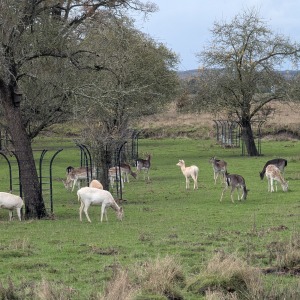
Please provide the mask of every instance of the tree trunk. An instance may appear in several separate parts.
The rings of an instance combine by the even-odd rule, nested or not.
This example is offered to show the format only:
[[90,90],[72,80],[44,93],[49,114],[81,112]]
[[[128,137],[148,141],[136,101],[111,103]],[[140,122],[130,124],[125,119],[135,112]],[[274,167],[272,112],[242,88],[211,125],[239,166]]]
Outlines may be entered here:
[[242,130],[241,135],[242,133],[242,139],[245,145],[247,152],[249,156],[259,156],[259,155],[255,142],[252,129],[250,120],[246,119],[247,120],[243,119],[241,123]]
[[110,153],[103,143],[102,145],[99,146],[100,150],[100,163],[102,170],[102,172],[100,180],[102,184],[104,189],[109,190],[109,184],[108,171],[109,167],[111,164],[111,155],[109,155]]
[[2,89],[1,93],[5,116],[15,152],[14,152],[18,160],[20,169],[20,181],[22,188],[23,198],[25,205],[25,219],[40,218],[47,216],[45,207],[40,188],[38,175],[35,164],[31,143],[23,123],[19,106],[14,103],[14,93],[10,91],[5,93]]

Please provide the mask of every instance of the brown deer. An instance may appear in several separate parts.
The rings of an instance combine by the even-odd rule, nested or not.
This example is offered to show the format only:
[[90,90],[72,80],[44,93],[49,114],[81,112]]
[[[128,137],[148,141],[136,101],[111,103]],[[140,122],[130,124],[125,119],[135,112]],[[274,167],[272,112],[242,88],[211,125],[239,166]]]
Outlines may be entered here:
[[128,181],[127,182],[129,183],[129,175],[130,175],[134,178],[136,179],[137,175],[135,172],[133,172],[129,164],[123,162],[123,163],[120,164],[121,168],[122,168],[124,175],[124,182]]
[[[229,187],[230,185],[231,187],[231,199],[234,204],[233,193],[236,188],[237,189],[238,199],[240,202],[243,198],[243,200],[246,200],[247,196],[249,190],[247,190],[245,182],[245,179],[240,175],[234,174],[230,174],[226,172],[225,174],[226,180],[226,186],[223,191],[221,197],[220,201],[222,201],[224,193]],[[243,192],[241,197],[240,199],[239,193],[239,189],[242,189]]]
[[[89,168],[88,171],[86,167],[80,167],[76,168],[69,166],[66,170],[67,176],[66,180],[63,180],[64,185],[66,189],[73,191],[77,183],[77,187],[79,190],[80,186],[80,181],[87,180],[87,176],[87,172],[91,172]],[[88,173],[89,176],[91,174],[89,173]]]
[[151,165],[151,155],[149,154],[147,154],[146,159],[137,159],[136,162],[136,172],[138,175],[141,171],[142,169],[144,172],[144,181],[146,178],[146,174],[147,176],[148,181],[150,180],[149,173],[149,172]]
[[219,160],[214,157],[213,157],[208,161],[212,164],[214,175],[214,180],[216,185],[216,183],[217,179],[220,173],[222,175],[223,179],[221,177],[221,182],[224,182],[225,184],[225,174],[227,171],[227,162],[226,162],[223,160]]

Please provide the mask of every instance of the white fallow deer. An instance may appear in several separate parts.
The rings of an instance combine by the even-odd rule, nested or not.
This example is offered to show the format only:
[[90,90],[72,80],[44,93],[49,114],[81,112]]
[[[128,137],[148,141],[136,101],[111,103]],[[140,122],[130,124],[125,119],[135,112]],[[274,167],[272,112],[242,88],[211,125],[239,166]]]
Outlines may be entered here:
[[279,158],[275,158],[277,159],[273,159],[266,162],[264,166],[262,171],[260,172],[259,173],[261,180],[263,180],[266,170],[267,166],[270,165],[275,165],[283,174],[284,172],[284,170],[287,165],[287,160],[285,159]]
[[91,181],[89,185],[89,187],[97,188],[103,190],[103,185],[100,183],[101,182],[95,179]]
[[219,160],[214,157],[213,157],[208,161],[212,164],[214,175],[214,180],[216,185],[217,179],[220,173],[222,175],[221,182],[224,182],[225,184],[225,178],[226,180],[225,174],[227,171],[227,162],[226,162],[223,160]]
[[149,173],[149,172],[151,165],[151,155],[149,154],[147,154],[146,159],[137,159],[136,162],[136,173],[139,174],[143,169],[144,173],[144,181],[146,178],[146,174],[147,176],[148,181],[150,180]]
[[81,204],[79,211],[79,216],[82,223],[82,212],[83,210],[89,223],[91,221],[88,214],[88,210],[90,206],[101,206],[101,223],[103,220],[103,215],[105,215],[106,220],[108,222],[106,208],[110,207],[115,211],[119,220],[122,220],[124,216],[123,208],[118,205],[109,191],[99,189],[90,187],[83,187],[77,191],[78,200]]
[[21,221],[21,210],[23,206],[23,201],[21,197],[19,196],[4,192],[0,192],[0,208],[9,210],[9,219],[11,222],[13,215],[13,210],[16,209],[19,220]]
[[[223,190],[221,196],[220,203],[223,199],[223,196],[225,191],[230,187],[231,187],[231,200],[234,204],[233,193],[235,189],[237,190],[238,198],[239,201],[244,200],[246,200],[248,192],[247,187],[246,189],[245,179],[240,175],[234,174],[230,174],[226,172],[225,174],[226,182],[226,186]],[[241,198],[240,199],[239,191],[241,188],[242,192]]]
[[184,160],[179,160],[179,161],[176,165],[180,167],[182,172],[186,179],[186,189],[189,189],[189,181],[190,176],[193,180],[194,182],[194,190],[197,189],[198,189],[198,182],[197,184],[199,169],[197,166],[193,165],[189,167],[186,167],[185,164]]
[[275,182],[275,186],[277,192],[277,182],[281,182],[280,183],[284,192],[287,192],[288,190],[288,182],[284,180],[279,168],[274,165],[271,164],[266,167],[266,171],[265,173],[268,180],[268,192],[274,192],[274,180]]

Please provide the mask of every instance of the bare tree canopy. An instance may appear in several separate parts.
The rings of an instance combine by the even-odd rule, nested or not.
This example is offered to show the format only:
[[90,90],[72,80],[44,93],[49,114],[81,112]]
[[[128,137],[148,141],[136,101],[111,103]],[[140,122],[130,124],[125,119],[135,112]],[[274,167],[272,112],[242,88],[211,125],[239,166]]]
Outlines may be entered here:
[[[98,22],[91,23],[92,27],[85,39],[85,43],[88,43],[90,51],[98,54],[97,59],[90,62],[103,68],[103,72],[92,71],[84,72],[83,84],[78,86],[73,92],[78,100],[82,109],[79,113],[81,117],[81,122],[85,122],[86,128],[82,135],[82,143],[89,146],[96,165],[103,170],[113,165],[112,159],[118,145],[131,138],[130,129],[133,129],[137,120],[142,118],[146,115],[153,114],[164,108],[166,104],[172,100],[178,89],[179,83],[178,77],[174,69],[178,61],[177,56],[162,44],[156,42],[152,39],[134,28],[132,21],[127,18],[113,18],[108,14],[105,19],[102,15]],[[103,171],[101,181],[104,186],[108,185],[107,172]],[[106,21],[111,26],[105,26]],[[86,60],[86,66],[91,65]]]
[[[92,53],[88,47],[83,47],[86,33],[81,29],[101,12],[108,12],[114,15],[121,15],[132,9],[143,13],[154,12],[157,8],[155,4],[136,0],[100,0],[96,1],[64,0],[55,1],[51,0],[0,0],[0,100],[3,117],[2,124],[7,127],[12,140],[14,151],[20,163],[20,178],[23,190],[25,202],[25,214],[27,218],[41,218],[47,216],[40,188],[31,146],[31,139],[47,126],[65,119],[70,111],[72,93],[78,82],[78,70],[88,68],[83,62],[96,60],[97,53]],[[106,67],[98,64],[89,64],[92,69],[101,71]]]
[[256,156],[258,152],[255,144],[251,125],[253,120],[267,117],[267,104],[274,100],[290,100],[290,82],[277,71],[286,60],[291,60],[296,65],[298,61],[300,50],[299,44],[293,43],[286,37],[272,32],[254,8],[242,12],[236,16],[229,22],[223,21],[214,23],[212,32],[212,39],[208,47],[197,55],[203,66],[197,79],[197,96],[192,99],[192,106],[199,110],[208,109],[214,112],[226,112],[228,116],[238,121],[242,129],[242,137],[249,155]]

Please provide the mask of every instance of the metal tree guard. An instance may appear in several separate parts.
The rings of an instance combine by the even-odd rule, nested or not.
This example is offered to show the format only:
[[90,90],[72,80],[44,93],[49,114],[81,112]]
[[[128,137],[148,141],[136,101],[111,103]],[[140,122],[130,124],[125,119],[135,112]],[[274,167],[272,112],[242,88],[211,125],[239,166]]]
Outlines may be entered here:
[[10,192],[12,192],[12,171],[11,164],[9,160],[6,155],[2,152],[0,150],[0,155],[2,155],[4,157],[8,164],[9,170],[9,177],[10,181],[9,188]]
[[132,160],[134,163],[133,165],[135,165],[135,161],[138,159],[138,139],[141,132],[141,131],[134,130],[132,134],[132,139],[131,137],[132,141],[132,155],[131,153]]
[[87,185],[88,185],[90,181],[91,180],[88,180],[93,178],[93,173],[92,160],[90,152],[86,146],[82,144],[75,144],[80,148],[81,152],[81,166],[83,165],[83,161],[86,163],[84,164],[86,168],[87,176]]
[[216,125],[217,134],[216,136],[217,142],[218,142],[224,146],[235,147],[240,147],[240,130],[239,125],[237,121],[225,120],[213,120]]
[[[124,141],[120,146],[116,148],[115,155],[115,166],[119,169],[117,170],[116,168],[116,178],[118,178],[118,180],[116,180],[116,185],[117,197],[121,200],[123,200],[122,195],[122,185],[121,168],[121,164],[122,160],[121,155],[122,151],[124,151],[124,147],[127,143],[127,141]],[[117,174],[120,174],[120,176],[117,176]]]
[[49,169],[50,179],[50,206],[51,214],[53,214],[53,185],[52,181],[53,183],[52,176],[52,168],[53,162],[55,158],[63,149],[62,148],[58,150],[57,150],[52,157],[50,161]]
[[[225,147],[240,147],[242,127],[238,121],[224,120],[213,120],[216,125],[216,138],[218,143]],[[257,125],[256,136],[255,136],[257,148],[259,155],[261,155],[262,148],[261,147],[261,128],[265,121],[258,120],[254,120],[250,122],[253,125]],[[244,156],[246,151],[245,150],[245,143],[242,138],[242,156]]]

